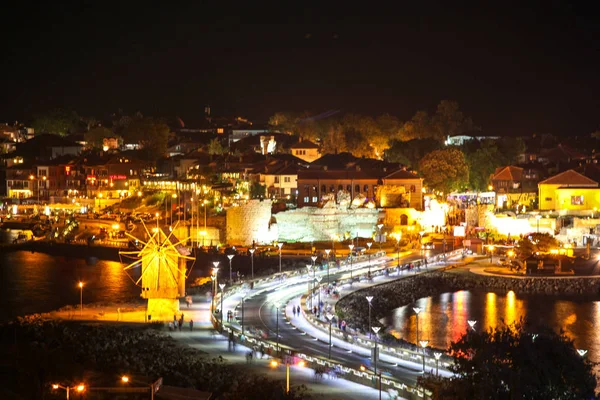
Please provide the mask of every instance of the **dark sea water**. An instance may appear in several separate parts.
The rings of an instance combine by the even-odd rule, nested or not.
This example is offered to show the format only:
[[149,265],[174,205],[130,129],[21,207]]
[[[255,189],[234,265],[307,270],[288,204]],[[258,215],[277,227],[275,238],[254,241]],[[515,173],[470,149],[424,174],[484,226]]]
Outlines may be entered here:
[[428,340],[430,346],[442,349],[447,348],[453,341],[457,341],[468,329],[468,319],[477,321],[475,328],[479,330],[499,326],[503,323],[511,324],[525,318],[531,323],[531,332],[537,327],[545,325],[558,330],[562,328],[568,337],[573,340],[576,348],[589,350],[588,356],[595,361],[600,361],[600,297],[590,297],[535,295],[518,295],[511,291],[507,293],[499,293],[479,291],[457,291],[419,299],[413,304],[398,308],[388,317],[386,323],[399,333],[406,341],[416,342],[417,322],[413,307],[418,307],[422,310],[419,316],[419,340]]

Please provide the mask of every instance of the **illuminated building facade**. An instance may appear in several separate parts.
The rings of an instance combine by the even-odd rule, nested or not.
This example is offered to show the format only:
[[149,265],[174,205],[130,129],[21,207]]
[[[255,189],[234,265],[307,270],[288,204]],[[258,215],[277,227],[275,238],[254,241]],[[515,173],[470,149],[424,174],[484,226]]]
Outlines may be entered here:
[[600,190],[597,182],[573,170],[568,170],[544,180],[538,184],[539,192],[539,210],[591,210],[595,207],[599,207],[600,195]]

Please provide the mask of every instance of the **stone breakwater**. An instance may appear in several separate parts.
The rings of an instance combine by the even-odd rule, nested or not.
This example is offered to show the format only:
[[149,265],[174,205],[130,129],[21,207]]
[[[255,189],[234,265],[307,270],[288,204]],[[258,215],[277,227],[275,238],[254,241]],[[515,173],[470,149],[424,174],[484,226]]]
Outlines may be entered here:
[[513,291],[518,294],[587,295],[600,295],[600,278],[583,277],[579,278],[518,278],[485,276],[470,274],[460,274],[449,272],[432,272],[357,291],[341,299],[336,305],[336,310],[346,321],[349,327],[354,328],[362,332],[368,331],[368,304],[364,297],[368,295],[373,296],[372,319],[380,319],[387,316],[393,309],[413,303],[418,299],[443,293],[464,290],[481,290],[503,292]]

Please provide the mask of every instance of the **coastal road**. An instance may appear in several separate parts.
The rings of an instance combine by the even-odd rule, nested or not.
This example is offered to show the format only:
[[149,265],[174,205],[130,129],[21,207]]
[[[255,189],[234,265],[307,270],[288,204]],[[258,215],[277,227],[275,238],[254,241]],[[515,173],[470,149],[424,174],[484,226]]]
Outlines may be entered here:
[[[293,299],[293,306],[299,305],[299,298],[308,291],[308,275],[305,275],[305,279],[282,287],[276,287],[252,297],[244,302],[244,326],[261,330],[266,333],[271,341],[276,341],[276,333],[278,324],[280,342],[303,353],[328,357],[329,344],[326,336],[318,339],[301,331],[292,325],[281,315],[277,324],[277,308],[273,305],[276,301],[284,304]],[[357,368],[362,364],[371,366],[369,350],[350,346],[351,350],[335,344],[339,339],[334,337],[331,352],[332,360]],[[415,384],[418,377],[422,375],[420,366],[413,363],[398,363],[386,361],[383,355],[377,367],[385,374],[391,375],[408,384]],[[337,271],[329,275],[332,282],[349,277],[350,271]],[[418,252],[402,258],[400,263],[407,263],[421,259]],[[367,272],[366,262],[361,265],[353,271],[354,276],[358,276]],[[392,260],[385,263],[388,268],[397,265],[397,260]],[[237,315],[241,320],[241,305],[237,310]],[[382,264],[372,266],[372,270],[380,269]],[[292,316],[290,304],[288,315]],[[400,277],[410,274],[405,271]],[[304,317],[293,317],[299,319]]]

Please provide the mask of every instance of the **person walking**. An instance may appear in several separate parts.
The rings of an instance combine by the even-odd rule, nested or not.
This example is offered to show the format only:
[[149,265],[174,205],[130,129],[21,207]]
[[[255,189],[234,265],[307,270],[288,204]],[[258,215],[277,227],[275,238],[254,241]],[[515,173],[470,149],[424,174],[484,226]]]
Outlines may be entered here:
[[190,331],[193,331],[193,320],[190,319],[189,323]]

